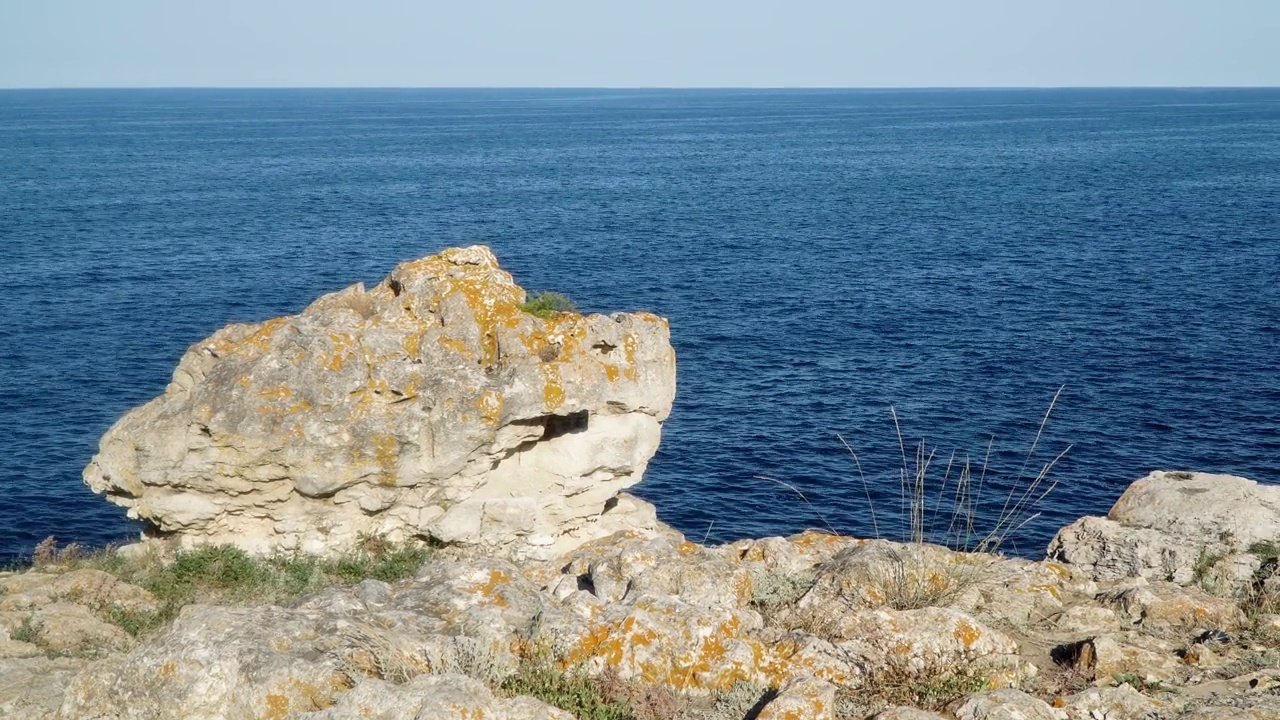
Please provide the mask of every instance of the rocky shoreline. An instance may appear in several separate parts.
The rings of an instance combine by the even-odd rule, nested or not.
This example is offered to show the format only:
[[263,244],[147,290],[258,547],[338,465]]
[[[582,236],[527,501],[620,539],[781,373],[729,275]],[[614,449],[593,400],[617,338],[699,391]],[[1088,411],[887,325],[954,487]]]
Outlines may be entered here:
[[454,250],[401,266],[372,291],[358,286],[320,299],[298,316],[223,330],[188,351],[165,395],[126,415],[105,437],[85,481],[153,526],[142,543],[89,556],[45,546],[31,569],[0,574],[0,717],[71,720],[355,718],[609,720],[1259,720],[1280,718],[1280,489],[1239,477],[1157,471],[1133,483],[1104,518],[1085,517],[1058,532],[1042,561],[814,532],[705,547],[659,522],[652,506],[621,491],[640,480],[674,398],[675,365],[664,320],[648,314],[536,316],[524,310],[526,296],[483,247]]

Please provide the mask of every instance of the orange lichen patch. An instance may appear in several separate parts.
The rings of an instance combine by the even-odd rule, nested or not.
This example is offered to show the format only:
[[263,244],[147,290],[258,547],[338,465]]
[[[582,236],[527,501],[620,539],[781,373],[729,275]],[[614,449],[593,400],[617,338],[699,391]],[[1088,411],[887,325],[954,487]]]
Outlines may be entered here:
[[[298,400],[291,403],[263,404],[256,409],[258,413],[264,415],[287,415],[305,412],[312,409],[311,403],[306,400]],[[283,386],[259,390],[258,397],[279,401],[289,400],[294,394],[293,389]]]
[[1055,562],[1043,562],[1043,567],[1057,575],[1061,579],[1065,580],[1070,578],[1071,572],[1066,566]]
[[259,397],[278,399],[288,399],[293,395],[293,391],[289,388],[284,386],[277,386],[279,387],[264,389],[258,392]]
[[385,471],[393,468],[396,462],[398,454],[398,440],[393,436],[389,435],[375,434],[372,438],[372,456],[376,464]]
[[750,601],[754,594],[754,589],[750,574],[745,573],[737,576],[734,582],[734,586],[735,596],[740,604],[744,605]]
[[202,348],[219,357],[235,354],[242,356],[251,356],[263,353],[270,349],[272,339],[277,331],[288,323],[289,318],[276,318],[256,325],[246,325],[242,324],[230,325],[218,332],[202,345]]
[[158,675],[163,678],[171,677],[176,673],[177,667],[176,663],[172,661],[165,661],[160,667],[157,672]]
[[463,297],[480,331],[481,363],[486,366],[491,364],[499,357],[498,330],[499,326],[514,327],[525,314],[519,307],[522,293],[517,286],[498,284],[487,278],[471,276],[456,277],[443,280],[442,293],[458,293]]
[[559,367],[553,364],[541,364],[541,368],[544,375],[544,409],[548,412],[553,412],[562,406],[565,400],[565,393],[560,374]]
[[614,383],[620,379],[622,372],[617,366],[606,363],[602,363],[605,371],[606,377],[609,382]]
[[789,537],[788,542],[804,557],[828,559],[836,552],[846,547],[858,545],[865,541],[814,530],[807,530],[799,534]]
[[757,683],[773,687],[780,687],[795,676],[812,675],[834,683],[844,685],[849,684],[852,680],[848,673],[838,667],[832,661],[822,662],[821,656],[816,657],[803,654],[802,648],[793,640],[785,639],[768,648],[764,647],[754,640],[750,641],[754,657],[754,665],[759,677]]
[[961,620],[953,631],[952,636],[964,645],[966,649],[972,649],[974,645],[982,636],[982,631],[971,623]]
[[867,601],[873,606],[882,606],[888,604],[888,596],[884,589],[872,585],[868,585],[861,589]]
[[285,406],[265,405],[261,405],[257,408],[257,412],[262,415],[289,415],[302,413],[311,410],[312,406],[310,402],[303,400]]
[[350,333],[332,332],[327,335],[330,341],[330,352],[318,359],[321,367],[334,371],[340,371],[349,360],[358,358],[359,342],[357,338]]
[[289,713],[291,705],[290,701],[285,695],[279,694],[268,694],[266,697],[266,710],[263,716],[264,720],[284,720]]
[[472,593],[479,594],[484,600],[487,605],[502,607],[506,607],[509,602],[497,592],[499,587],[511,581],[514,577],[509,573],[500,569],[492,569],[486,580],[472,585],[467,590]]
[[495,427],[499,424],[504,403],[503,395],[499,391],[488,390],[481,395],[475,403],[480,411],[480,415],[488,426]]
[[297,713],[322,710],[332,706],[337,696],[350,688],[350,684],[343,676],[335,674],[320,682],[309,682],[291,678],[284,687],[277,688],[278,692],[267,694],[265,698],[266,708],[262,716],[263,720],[283,720]]
[[421,348],[422,334],[411,334],[404,335],[401,341],[401,344],[407,356],[413,358],[419,357]]
[[268,351],[271,345],[271,341],[278,330],[288,322],[287,318],[276,318],[261,323],[256,331],[240,342],[240,348],[253,350],[259,353]]
[[638,344],[638,340],[634,334],[628,333],[623,337],[623,345],[624,355],[627,365],[623,372],[624,376],[629,380],[636,381],[638,376],[636,361],[636,355]]
[[608,666],[617,667],[622,664],[625,644],[614,638],[613,628],[608,624],[601,624],[593,627],[580,637],[576,645],[562,660],[563,667],[567,669],[581,664],[598,657]]
[[470,354],[469,346],[464,340],[456,338],[442,336],[438,340],[439,344],[446,350],[459,354],[468,355]]
[[696,554],[701,550],[700,546],[695,543],[686,540],[680,543],[678,550],[679,554],[684,555],[689,555]]

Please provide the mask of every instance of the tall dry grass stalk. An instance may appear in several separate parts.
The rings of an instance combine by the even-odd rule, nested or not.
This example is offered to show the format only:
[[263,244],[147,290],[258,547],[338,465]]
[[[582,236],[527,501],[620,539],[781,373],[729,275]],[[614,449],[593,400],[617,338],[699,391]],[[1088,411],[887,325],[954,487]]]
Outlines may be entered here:
[[[990,438],[977,473],[968,456],[951,451],[935,489],[930,479],[937,460],[937,449],[929,447],[923,439],[914,445],[909,454],[899,418],[894,407],[889,408],[899,448],[899,534],[901,541],[917,544],[934,542],[952,549],[970,552],[997,553],[1006,541],[1040,516],[1039,506],[1058,486],[1057,478],[1050,479],[1051,471],[1071,449],[1070,445],[1041,465],[1035,475],[1027,475],[1048,422],[1065,389],[1062,385],[1055,393],[1040,421],[1036,434],[1017,474],[1012,480],[994,524],[985,530],[979,527],[977,519],[986,492],[995,438]],[[840,434],[835,435],[853,460],[868,508],[875,537],[885,537],[870,486],[855,448]],[[839,534],[823,512],[794,484],[770,476],[756,475],[757,479],[773,482],[789,490],[810,507],[830,532]],[[947,522],[945,531],[940,530],[940,517]],[[944,507],[949,502],[949,513]]]

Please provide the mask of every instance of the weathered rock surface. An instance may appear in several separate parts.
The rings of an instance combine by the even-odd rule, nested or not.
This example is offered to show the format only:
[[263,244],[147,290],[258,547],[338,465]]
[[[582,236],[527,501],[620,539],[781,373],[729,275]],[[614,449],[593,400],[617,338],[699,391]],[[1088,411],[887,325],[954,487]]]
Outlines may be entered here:
[[1090,688],[1066,699],[1062,708],[1070,720],[1148,720],[1173,713],[1169,704],[1147,697],[1126,683],[1115,687]]
[[439,675],[422,675],[400,685],[374,679],[366,680],[345,695],[333,706],[323,711],[302,713],[297,716],[299,720],[347,720],[353,718],[376,720],[464,720],[472,718],[487,720],[575,720],[573,715],[529,697],[498,699],[484,683],[464,675],[443,674]]
[[1280,543],[1280,487],[1265,485],[1235,476],[1200,473],[1156,471],[1132,484],[1113,506],[1106,518],[1085,517],[1059,531],[1047,549],[1050,557],[1088,570],[1096,581],[1140,576],[1152,580],[1166,580],[1185,585],[1212,574],[1227,591],[1248,583],[1260,561],[1248,552],[1259,544]]
[[0,718],[19,720],[35,720],[48,717],[56,711],[61,703],[65,688],[75,675],[89,664],[87,660],[68,657],[48,658],[41,656],[27,659],[10,659],[0,658]]
[[778,696],[767,704],[757,716],[757,720],[835,720],[836,686],[817,677],[797,677],[785,684],[778,692]]
[[432,538],[518,558],[545,559],[614,530],[657,524],[651,510],[636,501],[614,506],[619,491],[638,482],[656,447],[675,394],[675,365],[666,321],[646,313],[583,316],[567,312],[543,320],[519,309],[526,296],[485,247],[473,246],[402,264],[370,291],[359,285],[320,298],[298,315],[222,329],[184,354],[164,395],[128,413],[107,432],[85,474],[87,485],[187,546],[230,542],[253,552],[293,549],[321,554],[350,546],[362,532],[391,539]]
[[1016,689],[1000,689],[976,693],[957,703],[953,712],[957,720],[1065,720],[1066,713],[1051,707],[1045,702]]

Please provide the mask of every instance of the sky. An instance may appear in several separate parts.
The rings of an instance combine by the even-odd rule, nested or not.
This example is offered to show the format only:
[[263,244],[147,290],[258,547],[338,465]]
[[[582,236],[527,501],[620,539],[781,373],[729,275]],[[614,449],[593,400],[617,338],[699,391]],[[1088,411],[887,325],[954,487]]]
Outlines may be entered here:
[[63,87],[857,87],[1280,86],[1280,0],[452,0],[0,0],[0,88]]

